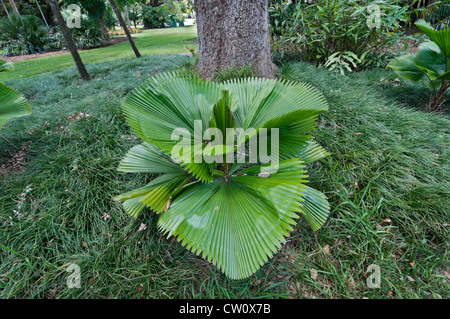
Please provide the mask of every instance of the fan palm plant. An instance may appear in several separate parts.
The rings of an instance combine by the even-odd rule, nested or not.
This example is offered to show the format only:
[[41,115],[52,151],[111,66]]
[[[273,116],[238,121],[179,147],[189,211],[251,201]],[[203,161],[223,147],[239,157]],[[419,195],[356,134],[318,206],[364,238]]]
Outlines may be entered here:
[[0,82],[0,128],[9,120],[13,118],[27,115],[31,114],[31,108],[29,104],[22,94],[21,94],[14,89]]
[[9,70],[9,64],[7,63],[8,62],[2,59],[0,59],[0,72],[5,72]]
[[[299,215],[303,215],[314,231],[319,229],[327,219],[330,207],[324,194],[307,186],[306,164],[327,156],[327,152],[313,140],[312,136],[304,134],[315,128],[319,114],[329,108],[322,94],[307,84],[252,78],[218,83],[172,73],[155,76],[129,94],[122,106],[127,121],[132,129],[144,142],[130,150],[122,160],[118,169],[123,172],[159,174],[148,184],[141,188],[115,197],[116,201],[121,201],[126,212],[135,219],[146,206],[159,215],[158,229],[169,237],[174,236],[188,249],[211,262],[232,279],[246,278],[259,269],[281,246],[293,228]],[[216,132],[226,132],[224,139],[232,143],[212,141],[210,130]],[[198,160],[198,154],[210,154],[214,161]],[[278,151],[276,170],[268,159]],[[271,156],[263,152],[270,143]],[[232,135],[240,128],[246,134]],[[257,145],[257,151],[250,146],[254,141]],[[179,152],[180,145],[185,148]]]

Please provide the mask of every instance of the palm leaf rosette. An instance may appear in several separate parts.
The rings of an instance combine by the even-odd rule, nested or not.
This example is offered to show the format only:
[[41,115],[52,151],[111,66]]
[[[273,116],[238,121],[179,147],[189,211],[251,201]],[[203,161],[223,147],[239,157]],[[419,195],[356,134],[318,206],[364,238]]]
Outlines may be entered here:
[[31,108],[29,104],[23,95],[14,89],[0,82],[0,128],[9,120],[16,117],[19,117],[31,114]]
[[[306,84],[255,78],[229,81],[221,84],[192,77],[168,73],[155,76],[129,94],[122,106],[127,121],[132,129],[144,142],[129,151],[119,165],[119,171],[131,173],[146,173],[159,174],[149,184],[141,188],[116,197],[116,201],[121,201],[126,212],[135,219],[146,206],[159,215],[158,227],[167,237],[174,236],[188,249],[211,262],[232,279],[246,278],[258,270],[281,246],[285,241],[300,215],[304,216],[314,230],[319,229],[327,219],[330,207],[324,194],[307,186],[306,164],[327,156],[327,152],[306,133],[315,128],[319,114],[328,108],[326,100],[320,92]],[[270,172],[267,155],[260,150],[264,139],[257,139],[266,133],[265,141],[279,149],[277,170]],[[216,143],[212,151],[210,136],[206,132],[215,129],[228,132],[224,138],[232,143]],[[250,162],[249,144],[252,138],[258,142],[257,153]],[[237,138],[225,129],[239,129],[251,133]],[[206,153],[212,155],[215,161],[197,161],[196,156]],[[175,157],[173,149],[181,146],[188,146]],[[183,132],[183,139],[174,139],[173,132]],[[277,129],[278,139],[266,132]]]

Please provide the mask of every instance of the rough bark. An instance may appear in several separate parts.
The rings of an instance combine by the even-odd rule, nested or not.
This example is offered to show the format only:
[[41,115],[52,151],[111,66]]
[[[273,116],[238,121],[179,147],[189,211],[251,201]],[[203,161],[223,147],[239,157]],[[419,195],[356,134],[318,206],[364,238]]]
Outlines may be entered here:
[[433,94],[431,96],[429,104],[427,106],[427,110],[433,112],[438,112],[446,101],[446,97],[447,91],[449,88],[450,84],[448,80],[443,80],[443,81],[439,90]]
[[239,68],[250,66],[258,76],[269,78],[274,77],[275,67],[273,63],[270,48],[270,30],[268,8],[268,0],[254,0],[250,1],[238,0],[195,0],[199,46],[199,58],[198,71],[203,77],[212,78],[216,72],[226,71],[232,68]]
[[71,34],[62,16],[57,0],[47,0],[51,8],[53,15],[56,20],[60,30],[63,35],[68,48],[71,53],[77,68],[82,79],[86,81],[90,81],[90,77],[83,63],[75,45]]
[[116,3],[115,0],[109,0],[110,3],[118,19],[120,24],[127,36],[129,42],[137,58],[138,58],[142,57],[136,46],[132,38],[128,28]]

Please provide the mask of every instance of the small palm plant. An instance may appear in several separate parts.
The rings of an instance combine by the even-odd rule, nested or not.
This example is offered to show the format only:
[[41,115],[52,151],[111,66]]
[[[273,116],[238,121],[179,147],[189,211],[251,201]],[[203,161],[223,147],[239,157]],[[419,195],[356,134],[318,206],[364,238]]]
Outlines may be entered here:
[[19,117],[31,114],[31,108],[29,104],[22,94],[10,87],[0,82],[0,128],[9,120],[16,117]]
[[[282,245],[299,216],[303,215],[314,230],[320,229],[328,217],[329,205],[324,194],[307,186],[306,164],[327,156],[327,152],[313,140],[312,136],[304,134],[315,128],[319,114],[328,109],[324,96],[309,85],[284,81],[250,78],[219,83],[171,73],[157,75],[129,94],[122,106],[127,121],[133,130],[144,142],[130,150],[121,162],[118,169],[123,172],[160,174],[148,184],[141,188],[116,197],[129,215],[136,218],[146,206],[159,215],[158,227],[167,237],[174,236],[188,249],[211,262],[232,279],[246,278],[259,269]],[[219,138],[221,132],[225,132],[223,139]],[[232,134],[236,131],[246,133]]]
[[7,61],[6,61],[2,59],[0,59],[0,72],[4,72],[8,71],[8,67],[6,66],[8,66]]
[[428,111],[439,111],[442,106],[445,102],[446,95],[449,91],[450,87],[450,28],[448,27],[438,30],[434,29],[430,24],[423,20],[419,20],[414,24],[432,40],[422,43],[419,47],[416,54],[410,54],[402,56],[390,62],[387,67],[393,69],[396,74],[406,80],[417,82],[425,78],[430,89],[434,91],[427,106]]

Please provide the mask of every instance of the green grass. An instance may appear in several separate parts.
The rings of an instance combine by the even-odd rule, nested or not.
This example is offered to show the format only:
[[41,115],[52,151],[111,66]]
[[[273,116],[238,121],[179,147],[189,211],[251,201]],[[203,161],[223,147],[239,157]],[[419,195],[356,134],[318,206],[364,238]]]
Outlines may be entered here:
[[[302,218],[281,250],[252,277],[242,281],[233,281],[199,257],[187,251],[172,239],[165,239],[156,229],[157,216],[147,211],[136,220],[129,219],[111,197],[149,182],[150,176],[118,173],[116,169],[120,160],[129,148],[139,143],[124,121],[119,102],[127,93],[152,74],[183,68],[190,58],[178,55],[147,56],[139,60],[132,58],[88,64],[88,69],[93,79],[88,83],[81,81],[73,68],[8,82],[28,97],[34,110],[33,115],[9,121],[0,133],[0,165],[25,143],[31,143],[25,170],[0,177],[0,298],[302,298],[448,298],[450,289],[447,275],[450,271],[449,256],[449,115],[422,112],[428,99],[426,91],[417,86],[396,83],[394,74],[386,70],[367,71],[342,77],[305,63],[292,63],[281,68],[281,77],[311,83],[326,95],[331,109],[322,116],[314,137],[333,154],[309,168],[311,185],[327,193],[332,209],[331,217],[321,230],[314,233]],[[367,268],[373,262],[381,267],[381,288],[371,289],[366,286]],[[69,263],[77,263],[81,269],[81,289],[69,289],[66,283]],[[67,120],[69,113],[87,112],[90,116],[77,120]],[[142,222],[148,229],[138,231]]]
[[[183,53],[188,53],[186,46],[196,46],[191,41],[197,37],[196,26],[191,27],[173,28],[145,30],[141,33],[133,34],[133,38],[136,37],[135,43],[142,56]],[[4,82],[9,80],[27,77],[47,72],[70,67],[76,67],[70,53],[17,62],[14,65],[14,70],[0,74],[0,81]],[[133,57],[134,54],[128,41],[115,45],[96,49],[79,51],[82,59],[85,64],[98,61],[111,60]]]

